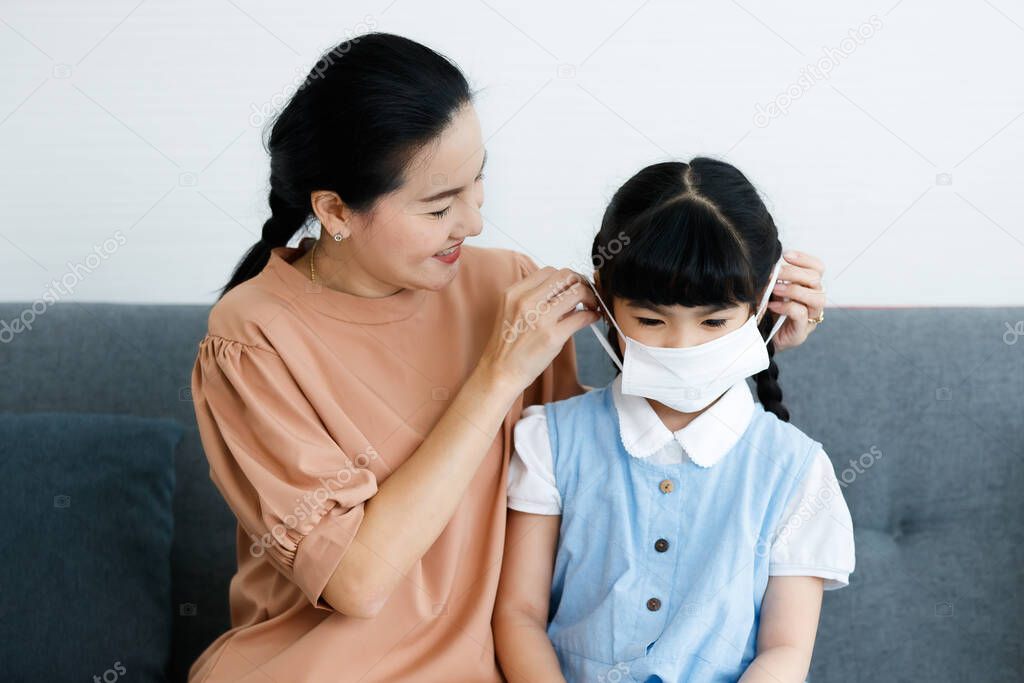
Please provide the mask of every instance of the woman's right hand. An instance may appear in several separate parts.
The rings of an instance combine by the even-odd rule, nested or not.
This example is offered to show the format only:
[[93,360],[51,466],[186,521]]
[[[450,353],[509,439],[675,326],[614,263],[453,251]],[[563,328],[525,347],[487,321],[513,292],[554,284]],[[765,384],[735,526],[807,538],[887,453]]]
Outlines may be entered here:
[[[575,332],[600,319],[596,298],[580,274],[568,268],[558,269],[547,266],[537,270],[505,290],[496,318],[491,337],[481,359],[481,365],[498,382],[509,387],[517,394],[525,390],[554,359]],[[582,303],[586,309],[575,311],[576,306]]]

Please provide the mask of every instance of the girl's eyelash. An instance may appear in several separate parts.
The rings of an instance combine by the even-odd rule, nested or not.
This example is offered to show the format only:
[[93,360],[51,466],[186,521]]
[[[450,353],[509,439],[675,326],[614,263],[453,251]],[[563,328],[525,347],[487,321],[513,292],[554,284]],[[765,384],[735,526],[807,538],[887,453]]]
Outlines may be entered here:
[[[709,319],[702,322],[707,326],[714,328],[719,328],[723,326],[727,323],[727,319]],[[640,325],[645,326],[655,326],[661,324],[662,320],[640,317],[636,318]]]

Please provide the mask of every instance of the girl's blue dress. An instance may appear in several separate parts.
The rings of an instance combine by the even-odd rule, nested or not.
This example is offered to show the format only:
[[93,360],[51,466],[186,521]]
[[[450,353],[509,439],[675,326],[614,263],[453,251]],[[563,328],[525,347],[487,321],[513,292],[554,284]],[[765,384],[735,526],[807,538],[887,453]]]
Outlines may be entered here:
[[757,405],[736,444],[712,467],[701,467],[686,459],[677,464],[657,464],[632,456],[624,449],[610,385],[544,406],[555,482],[562,505],[559,543],[555,558],[548,631],[567,681],[670,683],[735,683],[754,658],[760,609],[769,576],[769,551],[789,502],[821,444]]

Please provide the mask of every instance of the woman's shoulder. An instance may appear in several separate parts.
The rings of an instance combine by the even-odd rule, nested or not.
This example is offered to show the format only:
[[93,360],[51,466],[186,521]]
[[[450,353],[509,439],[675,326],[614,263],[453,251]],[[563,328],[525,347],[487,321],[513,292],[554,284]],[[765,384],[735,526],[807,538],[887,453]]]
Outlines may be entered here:
[[281,315],[290,314],[293,309],[291,302],[276,289],[266,283],[265,272],[235,286],[214,303],[207,316],[207,337],[215,338],[248,346],[273,351],[273,347],[266,331],[270,324]]
[[[208,335],[260,348],[272,349],[269,338],[270,323],[282,317],[296,315],[293,299],[265,269],[257,275],[235,286],[214,303],[207,317]],[[464,293],[456,296],[474,298],[493,304],[498,294],[538,269],[531,256],[506,248],[469,245],[462,246],[465,261],[457,281]]]
[[475,260],[496,264],[502,263],[519,268],[524,264],[533,268],[537,268],[531,257],[521,252],[509,248],[478,245],[474,244],[462,243],[462,249],[463,253],[472,255]]
[[467,280],[471,280],[475,284],[490,282],[502,287],[509,286],[524,278],[539,268],[530,256],[514,250],[500,247],[487,247],[463,244],[462,249],[466,267],[460,275],[468,275]]

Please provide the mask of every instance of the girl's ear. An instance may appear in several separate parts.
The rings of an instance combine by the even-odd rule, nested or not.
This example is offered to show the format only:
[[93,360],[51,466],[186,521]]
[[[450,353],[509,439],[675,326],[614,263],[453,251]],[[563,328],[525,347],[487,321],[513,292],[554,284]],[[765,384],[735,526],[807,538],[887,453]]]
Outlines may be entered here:
[[[769,292],[768,296],[770,301],[766,303],[764,308],[761,312],[757,317],[757,322],[760,323],[764,318],[767,314],[769,309],[767,303],[770,303],[771,294]],[[768,285],[769,291],[773,290],[778,279],[772,279]],[[762,291],[761,295],[762,297],[767,293]]]
[[[610,326],[611,324],[610,317],[610,313],[599,300],[598,304],[603,321]],[[599,292],[600,288],[600,280],[599,273],[595,271],[592,278],[595,287]],[[611,303],[610,301],[605,301],[610,307]]]
[[[593,289],[600,290],[600,282],[599,273],[595,270],[590,279],[593,285]],[[603,314],[603,308],[599,300],[598,305],[602,310]]]

